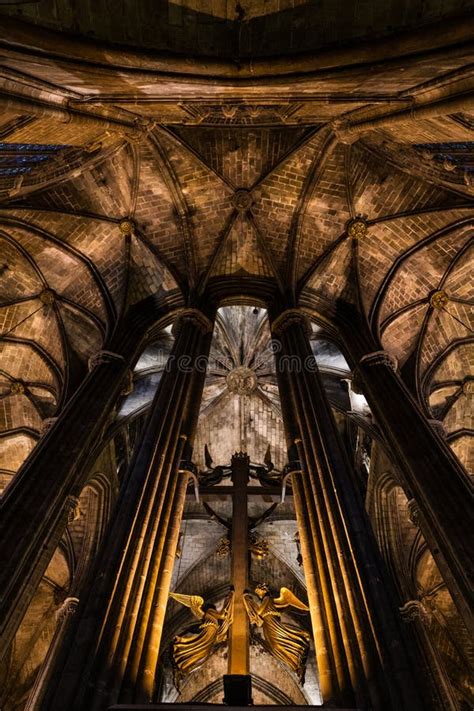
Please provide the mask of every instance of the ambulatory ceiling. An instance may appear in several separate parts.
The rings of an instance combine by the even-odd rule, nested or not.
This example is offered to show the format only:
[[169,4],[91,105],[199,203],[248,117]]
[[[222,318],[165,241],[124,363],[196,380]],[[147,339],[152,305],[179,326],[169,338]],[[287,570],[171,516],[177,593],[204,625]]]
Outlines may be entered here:
[[236,58],[241,57],[272,56],[295,52],[308,51],[375,37],[385,38],[398,31],[421,27],[458,17],[473,8],[472,0],[431,0],[421,3],[400,0],[396,3],[366,2],[338,0],[215,0],[115,0],[112,4],[107,0],[51,0],[47,3],[20,1],[4,3],[3,13],[49,29],[62,31],[74,37],[80,36],[121,45],[168,51],[193,56],[200,55]]
[[[472,339],[473,288],[469,267],[472,262],[474,158],[472,88],[472,20],[429,26],[443,12],[433,6],[422,31],[361,42],[350,47],[275,59],[203,60],[141,52],[48,33],[10,18],[0,36],[2,58],[0,136],[0,317],[1,325],[0,408],[4,448],[0,469],[10,477],[39,437],[45,420],[55,415],[85,373],[88,358],[104,344],[126,309],[152,294],[165,303],[188,303],[206,288],[217,295],[266,296],[274,292],[330,317],[339,298],[361,305],[380,344],[397,357],[402,372],[429,416],[444,420],[455,453],[469,466],[474,358]],[[50,27],[57,26],[27,4],[23,16]],[[78,14],[64,30],[87,33]],[[257,13],[255,4],[251,22],[273,17]],[[307,3],[294,4],[294,12],[308,12]],[[468,7],[451,4],[453,17]],[[447,302],[432,297],[436,292],[445,292]],[[183,11],[193,12],[192,3],[183,3]],[[345,38],[341,22],[338,40]]]

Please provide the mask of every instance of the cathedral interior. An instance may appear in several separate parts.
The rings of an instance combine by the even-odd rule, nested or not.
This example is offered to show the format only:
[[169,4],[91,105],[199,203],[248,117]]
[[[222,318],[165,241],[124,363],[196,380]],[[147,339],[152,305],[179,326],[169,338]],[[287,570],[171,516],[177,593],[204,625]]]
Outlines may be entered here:
[[474,235],[474,1],[463,0],[0,0],[0,711],[89,711],[264,706],[379,711],[468,711],[474,707],[473,563]]

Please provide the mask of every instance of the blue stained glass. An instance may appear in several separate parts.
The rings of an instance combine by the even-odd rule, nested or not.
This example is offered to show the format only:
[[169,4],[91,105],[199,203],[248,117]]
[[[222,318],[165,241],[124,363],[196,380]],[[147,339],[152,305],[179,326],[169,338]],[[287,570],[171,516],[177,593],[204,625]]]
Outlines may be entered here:
[[431,155],[432,159],[438,163],[443,163],[447,161],[457,170],[463,169],[470,173],[474,164],[474,142],[448,142],[444,143],[435,143],[413,144],[416,151],[428,151]]
[[40,164],[51,159],[56,153],[70,146],[58,144],[30,144],[8,143],[0,142],[0,176],[14,176],[24,174],[29,172]]
[[42,154],[27,156],[20,155],[16,155],[2,156],[0,151],[0,164],[12,164],[31,163],[35,164],[41,162],[50,158],[50,156]]
[[66,147],[66,145],[56,144],[27,144],[5,143],[0,143],[0,151],[4,150],[15,151],[57,151]]
[[448,143],[432,143],[414,144],[415,149],[426,149],[444,153],[451,151],[474,151],[474,142],[450,142]]
[[24,173],[29,172],[30,168],[24,167],[9,167],[7,168],[0,168],[0,176],[12,175],[16,175]]

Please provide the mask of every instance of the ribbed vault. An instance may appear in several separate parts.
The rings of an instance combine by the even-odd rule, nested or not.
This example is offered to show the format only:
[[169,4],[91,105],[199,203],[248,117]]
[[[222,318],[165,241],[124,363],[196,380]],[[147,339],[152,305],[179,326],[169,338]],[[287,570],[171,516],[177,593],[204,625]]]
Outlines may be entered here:
[[6,6],[4,13],[33,23],[46,30],[50,28],[66,33],[122,45],[169,51],[180,54],[235,58],[240,57],[270,56],[298,51],[330,47],[369,37],[385,38],[393,33],[429,25],[434,22],[445,22],[473,8],[469,0],[432,1],[419,7],[412,7],[410,3],[402,3],[402,11],[396,6],[386,6],[382,12],[376,3],[367,3],[355,9],[340,2],[314,4],[311,0],[230,0],[226,2],[218,0],[161,0],[157,3],[140,0],[133,8],[124,0],[117,0],[112,19],[106,0],[99,0],[87,7],[79,0],[55,0],[47,7],[32,5],[21,0],[12,7]]
[[[329,54],[325,71],[316,82],[312,73],[323,61],[315,55],[309,63],[289,59],[285,70],[275,64],[275,81],[256,66],[254,76],[239,84],[225,63],[215,67],[219,78],[206,84],[198,98],[192,76],[183,79],[172,62],[166,76],[151,54],[140,61],[132,50],[105,58],[86,43],[73,45],[64,35],[39,34],[31,27],[8,20],[9,36],[0,36],[4,68],[0,155],[4,152],[0,208],[2,252],[1,277],[3,430],[9,453],[1,466],[7,473],[15,470],[38,438],[43,420],[55,415],[84,375],[88,358],[104,345],[125,311],[151,294],[163,299],[178,288],[189,301],[208,289],[222,297],[228,288],[268,295],[274,291],[330,317],[340,299],[361,305],[377,342],[396,357],[403,375],[429,417],[444,420],[452,448],[467,466],[472,428],[468,413],[472,376],[472,288],[468,273],[472,255],[472,117],[468,95],[470,50],[466,44],[444,43],[435,30],[425,35],[418,56],[407,59],[408,35],[398,43],[404,71],[373,45],[379,64],[351,65],[349,57],[338,57],[349,68],[343,76]],[[243,7],[250,22],[276,13],[268,5],[263,13]],[[462,40],[467,24],[459,21],[451,36]],[[432,296],[443,291],[448,299],[441,305]],[[362,221],[363,235],[352,230],[355,220]],[[291,87],[281,76],[293,72]],[[159,95],[151,78],[160,78]],[[203,70],[191,64],[187,74]]]
[[[102,196],[90,190],[92,204],[96,198],[102,207],[88,204],[92,211],[75,209],[87,191],[87,177],[84,185],[81,179],[70,194],[69,210],[64,209],[67,184],[61,186],[57,204],[42,192],[39,209],[4,209],[0,215],[0,244],[2,264],[2,289],[0,303],[0,380],[2,453],[0,459],[3,488],[8,482],[86,374],[90,358],[104,346],[127,309],[152,294],[157,300],[166,300],[167,295],[180,293],[176,281],[159,256],[153,243],[136,229],[134,223],[122,219],[120,214],[113,220],[101,212],[113,195],[120,202],[130,200],[131,193],[122,182],[123,194],[106,191]],[[109,168],[119,177],[127,176],[129,155],[126,149],[121,152],[122,164],[116,156]],[[123,173],[116,166],[121,165]]]
[[[4,489],[87,376],[98,352],[107,351],[131,310],[146,315],[154,309],[170,325],[178,307],[218,308],[193,457],[200,471],[209,467],[208,446],[215,464],[227,464],[234,449],[247,449],[255,461],[271,460],[280,470],[288,459],[266,308],[301,308],[313,319],[312,345],[343,441],[355,464],[356,484],[365,501],[401,602],[432,602],[430,637],[441,648],[442,664],[460,700],[471,699],[467,682],[470,642],[404,494],[364,397],[357,390],[337,337],[341,306],[349,304],[361,314],[376,347],[395,357],[401,377],[440,437],[444,436],[467,471],[473,471],[474,289],[472,284],[474,164],[471,0],[416,3],[357,3],[357,18],[341,3],[274,0],[199,3],[189,0],[154,3],[115,3],[112,18],[107,3],[54,0],[50,3],[1,4],[0,42],[0,491]],[[47,610],[47,639],[53,634],[59,591],[74,593],[89,570],[115,496],[129,464],[174,341],[171,327],[149,338],[89,456],[90,477],[64,537],[21,629],[3,675],[23,680],[18,696],[24,702],[38,664],[36,643],[43,632],[34,622]],[[206,590],[214,601],[222,599],[229,576],[225,565],[213,587],[206,576],[218,567],[217,552],[221,532],[214,523],[207,542],[197,534],[188,551],[187,592]],[[267,572],[282,583],[291,570],[295,585],[302,583],[295,542],[283,537],[280,551]],[[304,702],[303,695],[289,685],[285,692],[266,687],[263,673],[256,699]],[[209,684],[189,691],[189,699],[218,700],[221,691],[209,674]],[[183,621],[172,607],[166,634],[171,637]],[[285,568],[284,548],[293,558]]]

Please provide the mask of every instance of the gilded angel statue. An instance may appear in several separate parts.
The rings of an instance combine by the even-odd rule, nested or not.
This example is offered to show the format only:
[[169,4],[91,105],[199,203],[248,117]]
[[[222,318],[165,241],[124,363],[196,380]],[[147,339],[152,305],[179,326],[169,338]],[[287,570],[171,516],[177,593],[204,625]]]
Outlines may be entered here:
[[251,624],[261,628],[267,645],[271,653],[298,675],[301,684],[304,684],[307,657],[309,651],[310,637],[309,633],[291,624],[282,622],[280,610],[291,606],[308,613],[309,607],[302,602],[286,587],[282,587],[278,598],[272,598],[267,584],[260,584],[254,589],[259,601],[255,601],[252,594],[248,592],[244,593],[244,603]]
[[201,596],[170,593],[170,597],[183,605],[189,607],[192,613],[199,621],[199,626],[194,625],[186,630],[184,634],[175,636],[171,644],[171,654],[174,671],[174,681],[178,691],[183,678],[201,666],[208,658],[216,646],[225,641],[233,619],[233,607],[234,593],[232,589],[219,612],[213,604],[206,604]]

